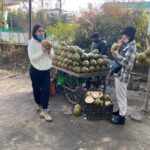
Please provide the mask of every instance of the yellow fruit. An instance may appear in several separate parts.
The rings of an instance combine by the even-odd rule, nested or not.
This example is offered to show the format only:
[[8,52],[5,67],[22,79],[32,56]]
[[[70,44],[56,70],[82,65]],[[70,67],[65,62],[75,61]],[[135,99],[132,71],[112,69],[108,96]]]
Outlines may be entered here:
[[99,92],[99,97],[100,99],[103,95],[103,92]]
[[140,43],[136,43],[136,46],[139,51],[141,48],[141,44]]
[[74,107],[74,109],[73,114],[77,117],[81,116],[82,112],[81,107]]
[[42,40],[42,45],[46,50],[50,50],[52,47],[51,43],[49,41],[45,40],[43,42]]
[[141,53],[139,53],[137,57],[137,60],[141,62],[145,61],[145,60],[147,57],[145,53],[143,52]]
[[145,51],[145,53],[149,58],[150,56],[150,49],[149,49]]
[[105,101],[105,106],[107,106],[111,105],[111,102],[109,101]]
[[146,65],[150,66],[150,58],[146,58],[145,62],[146,64]]
[[111,48],[112,49],[116,51],[118,51],[120,47],[121,46],[117,43],[114,43]]
[[81,105],[80,104],[76,104],[75,107],[76,108],[81,108]]
[[98,97],[100,96],[98,91],[92,91],[91,94],[94,99],[100,98]]
[[105,101],[110,101],[111,99],[109,95],[103,95],[101,99]]
[[88,96],[85,98],[85,102],[88,104],[90,104],[94,102],[94,98],[92,96]]
[[94,103],[96,106],[100,106],[101,104],[101,102],[99,98],[97,98],[94,102]]
[[103,106],[105,103],[102,99],[101,101],[101,104],[99,105]]
[[89,90],[86,94],[86,96],[91,96],[91,92]]

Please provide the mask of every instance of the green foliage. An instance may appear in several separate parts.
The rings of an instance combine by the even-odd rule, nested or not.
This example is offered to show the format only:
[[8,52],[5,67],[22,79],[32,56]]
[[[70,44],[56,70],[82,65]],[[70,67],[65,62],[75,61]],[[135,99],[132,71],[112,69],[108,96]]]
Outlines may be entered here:
[[[59,16],[56,14],[52,13],[52,14],[48,16],[48,25],[53,26],[55,26],[59,21],[60,23]],[[62,14],[61,18],[61,22],[65,24],[70,23],[70,20],[67,14]]]
[[1,15],[0,18],[0,28],[6,27],[5,26],[5,21],[3,17]]
[[[27,12],[20,9],[12,11],[11,11],[8,13],[7,22],[9,26],[9,28],[18,29],[22,29],[24,31],[28,31],[29,26],[28,23],[28,14]],[[44,10],[40,10],[36,13],[32,13],[32,25],[34,26],[36,24],[42,24],[46,27],[50,26],[54,26],[59,22],[59,18],[58,14],[53,14],[55,13],[49,14]],[[69,23],[70,19],[69,21],[68,15],[64,14],[62,14],[61,21],[63,23]]]
[[81,47],[85,48],[87,45],[87,49],[91,43],[91,41],[90,37],[91,33],[97,31],[100,35],[100,36],[104,38],[108,41],[110,45],[122,36],[120,34],[126,26],[134,26],[137,30],[136,39],[143,49],[145,48],[145,39],[147,35],[147,33],[148,19],[147,14],[142,11],[138,10],[134,10],[130,11],[115,4],[108,4],[102,6],[101,10],[97,9],[93,11],[94,10],[90,10],[83,12],[81,12],[79,17],[76,18],[75,22],[78,26],[78,30],[75,35],[76,39],[75,39],[74,43],[81,46]]
[[89,36],[90,38],[90,34],[84,29],[79,27],[77,28],[76,29],[75,36],[75,40],[73,41],[74,45],[78,45],[80,47],[85,48],[83,49],[89,48],[89,47],[91,43]]
[[1,1],[0,4],[0,28],[1,28],[5,27],[6,23],[4,19],[4,12],[5,8],[3,4],[2,3]]
[[36,14],[32,15],[34,16],[33,19],[33,24],[44,24],[42,25],[46,26],[48,21],[47,19],[48,17],[47,13],[43,10],[39,10]]
[[49,37],[52,36],[55,40],[62,41],[69,43],[70,43],[74,40],[75,36],[76,27],[74,25],[70,24],[66,24],[59,22],[55,25],[55,26],[47,28],[47,33]]
[[29,27],[28,24],[28,14],[20,9],[16,10],[18,11],[15,10],[11,12],[11,10],[8,14],[7,19],[8,27],[11,29],[22,29],[23,31],[27,31]]
[[55,14],[52,13],[49,17],[49,25],[53,26],[57,24],[58,21],[59,23],[59,16]]

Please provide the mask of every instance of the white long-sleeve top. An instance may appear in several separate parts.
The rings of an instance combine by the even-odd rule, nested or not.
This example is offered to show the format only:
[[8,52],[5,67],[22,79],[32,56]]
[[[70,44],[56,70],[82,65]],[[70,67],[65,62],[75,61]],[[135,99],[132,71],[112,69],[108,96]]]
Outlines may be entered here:
[[33,38],[29,41],[28,50],[28,54],[31,65],[38,70],[41,70],[42,71],[50,69],[52,66],[52,57],[54,56],[54,52],[53,47],[50,54],[46,53],[43,52],[42,46],[41,42],[39,42]]

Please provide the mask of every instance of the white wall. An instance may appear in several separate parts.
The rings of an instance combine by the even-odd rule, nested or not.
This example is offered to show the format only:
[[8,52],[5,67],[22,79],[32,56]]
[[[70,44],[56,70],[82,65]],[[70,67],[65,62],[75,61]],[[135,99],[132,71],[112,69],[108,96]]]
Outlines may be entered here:
[[9,41],[22,44],[27,43],[28,43],[29,38],[27,37],[29,37],[28,34],[29,33],[22,33],[8,32],[0,32],[0,41]]

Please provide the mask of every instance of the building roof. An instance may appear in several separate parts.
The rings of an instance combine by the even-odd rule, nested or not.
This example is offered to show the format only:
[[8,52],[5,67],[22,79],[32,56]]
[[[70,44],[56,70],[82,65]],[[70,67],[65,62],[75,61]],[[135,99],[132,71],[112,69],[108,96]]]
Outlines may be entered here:
[[[56,8],[52,9],[48,9],[44,8],[45,9],[41,9],[49,12],[59,12],[60,10],[61,9]],[[61,10],[63,13],[72,13],[69,11],[65,10]]]
[[148,2],[115,2],[126,8],[132,9],[134,8],[137,9],[135,8],[144,9],[148,9],[149,8],[150,10],[150,1]]

